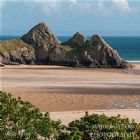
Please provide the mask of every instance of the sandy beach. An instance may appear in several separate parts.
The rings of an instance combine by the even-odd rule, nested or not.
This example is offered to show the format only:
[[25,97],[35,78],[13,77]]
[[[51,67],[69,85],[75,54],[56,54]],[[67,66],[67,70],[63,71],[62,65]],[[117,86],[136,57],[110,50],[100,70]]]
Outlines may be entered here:
[[43,112],[50,112],[51,118],[55,120],[61,119],[63,124],[67,125],[70,122],[83,116],[86,110],[91,114],[95,113],[100,114],[105,114],[109,116],[115,116],[119,114],[123,117],[129,117],[130,119],[134,119],[138,122],[140,122],[139,115],[140,117],[140,64],[136,64],[136,67],[133,69],[98,69],[76,68],[70,68],[58,66],[29,66],[25,65],[15,66],[6,66],[1,68],[1,90],[9,92],[15,97],[20,97],[24,100],[29,101],[37,107]]
[[76,111],[72,111],[56,112],[50,112],[50,115],[53,120],[58,120],[60,119],[64,125],[68,125],[71,122],[77,120],[75,119],[79,119],[85,115],[85,112],[88,112],[90,114],[97,114],[101,115],[104,114],[108,116],[117,116],[118,114],[122,115],[120,116],[124,118],[129,118],[129,120],[134,120],[139,123],[140,123],[140,110],[136,109],[107,109],[107,110],[105,109],[103,110],[92,110]]
[[6,91],[12,93],[14,97],[20,97],[25,100],[29,101],[36,106],[43,112],[48,111],[73,111],[82,110],[105,109],[140,109],[140,66],[138,63],[134,69],[100,69],[74,68],[70,68],[58,66],[23,66],[25,65],[17,66],[6,66],[1,69],[1,90]]

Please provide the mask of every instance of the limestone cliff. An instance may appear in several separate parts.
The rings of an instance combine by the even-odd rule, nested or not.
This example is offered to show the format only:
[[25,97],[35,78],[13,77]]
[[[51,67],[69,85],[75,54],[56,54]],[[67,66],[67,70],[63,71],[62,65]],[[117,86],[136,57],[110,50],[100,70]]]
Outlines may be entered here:
[[31,29],[27,34],[23,35],[22,40],[29,44],[32,44],[34,46],[35,50],[35,52],[36,58],[39,63],[47,63],[48,59],[49,51],[58,44],[61,42],[57,39],[57,38],[48,27],[45,23],[40,23],[38,24]]
[[6,64],[12,64],[16,63],[17,64],[47,64],[62,65],[78,67],[102,67],[123,68],[127,68],[131,67],[131,65],[123,60],[119,55],[117,51],[114,49],[108,44],[98,35],[94,35],[89,39],[86,38],[83,34],[78,32],[71,38],[67,41],[61,44],[59,40],[57,38],[44,23],[39,23],[39,24],[35,26],[26,34],[20,39],[18,40],[4,41],[0,41],[0,62]]
[[63,44],[65,44],[73,46],[82,46],[80,47],[85,46],[86,40],[87,42],[87,37],[85,37],[82,33],[78,32],[75,34],[73,34],[75,35]]
[[105,67],[124,68],[131,67],[131,65],[126,62],[119,56],[118,52],[109,45],[98,35],[94,35],[88,40],[83,34],[78,32],[71,38],[67,41],[60,45],[62,46],[55,49],[56,52],[50,53],[50,60],[53,61],[54,65],[56,63],[66,65],[84,67]]
[[12,40],[4,41],[0,41],[0,63],[3,64],[34,64],[36,63],[35,54],[34,56],[35,52],[35,51],[33,46],[28,44],[24,42],[20,39],[16,40]]

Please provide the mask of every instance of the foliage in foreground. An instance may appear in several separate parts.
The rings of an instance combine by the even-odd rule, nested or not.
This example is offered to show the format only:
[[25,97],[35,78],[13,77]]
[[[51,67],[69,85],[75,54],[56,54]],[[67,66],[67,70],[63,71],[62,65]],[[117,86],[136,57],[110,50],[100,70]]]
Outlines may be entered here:
[[140,124],[138,124],[133,121],[129,121],[129,119],[125,118],[120,118],[120,116],[114,117],[108,117],[104,115],[98,115],[96,114],[90,115],[86,112],[85,116],[78,120],[76,120],[70,123],[68,127],[62,125],[60,121],[52,121],[48,113],[43,114],[36,108],[28,102],[22,101],[20,98],[16,99],[11,97],[11,95],[0,91],[0,140],[35,140],[39,139],[40,140],[44,139],[49,140],[49,139],[54,140],[140,140]]
[[0,113],[1,125],[0,123],[1,130],[0,135],[0,139],[5,140],[25,140],[23,139],[32,140],[41,139],[45,138],[52,139],[50,138],[56,139],[58,138],[61,130],[63,130],[63,126],[62,126],[60,121],[52,121],[50,118],[49,114],[47,113],[44,114],[40,113],[39,109],[36,108],[28,102],[23,101],[19,98],[17,99],[13,98],[12,99],[10,94],[7,94],[3,92],[0,92]]
[[103,114],[104,115],[96,115],[98,114],[89,115],[87,112],[84,117],[83,117],[79,120],[74,121],[69,124],[69,128],[71,137],[73,137],[73,134],[77,134],[77,137],[79,137],[79,139],[86,140],[140,140],[140,124],[135,123],[135,120],[131,121],[127,118],[120,118],[120,114],[116,117],[108,117]]

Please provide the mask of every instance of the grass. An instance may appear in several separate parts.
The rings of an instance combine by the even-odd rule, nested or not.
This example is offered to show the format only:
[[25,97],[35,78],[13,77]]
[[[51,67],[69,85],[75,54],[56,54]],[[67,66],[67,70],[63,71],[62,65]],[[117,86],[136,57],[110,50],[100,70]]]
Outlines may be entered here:
[[34,50],[33,46],[26,43],[22,40],[20,39],[16,40],[14,40],[0,41],[0,51],[5,52],[14,51],[12,50],[17,50],[17,49],[25,46],[28,47],[29,52],[30,51],[34,51]]
[[79,53],[81,52],[81,48],[77,47],[79,46],[75,47],[76,46],[72,47],[66,44],[60,44],[62,45],[57,45],[57,47],[56,46],[55,50],[57,53],[57,48],[60,48],[64,49],[66,52],[66,57],[71,60],[74,61],[75,60],[79,60],[80,58],[80,54]]
[[62,48],[67,52],[69,52],[73,50],[73,48],[67,45],[57,45],[58,48]]

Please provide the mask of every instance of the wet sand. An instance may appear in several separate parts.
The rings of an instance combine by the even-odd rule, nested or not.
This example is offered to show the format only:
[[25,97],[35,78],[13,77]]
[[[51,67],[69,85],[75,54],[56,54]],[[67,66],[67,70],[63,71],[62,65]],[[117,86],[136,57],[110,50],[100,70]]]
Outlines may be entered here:
[[140,66],[138,63],[135,68],[127,70],[117,69],[102,69],[70,68],[55,66],[8,66],[1,68],[1,90],[9,92],[15,97],[20,97],[25,100],[29,101],[36,106],[43,112],[50,111],[71,111],[82,110],[105,109],[140,109]]

